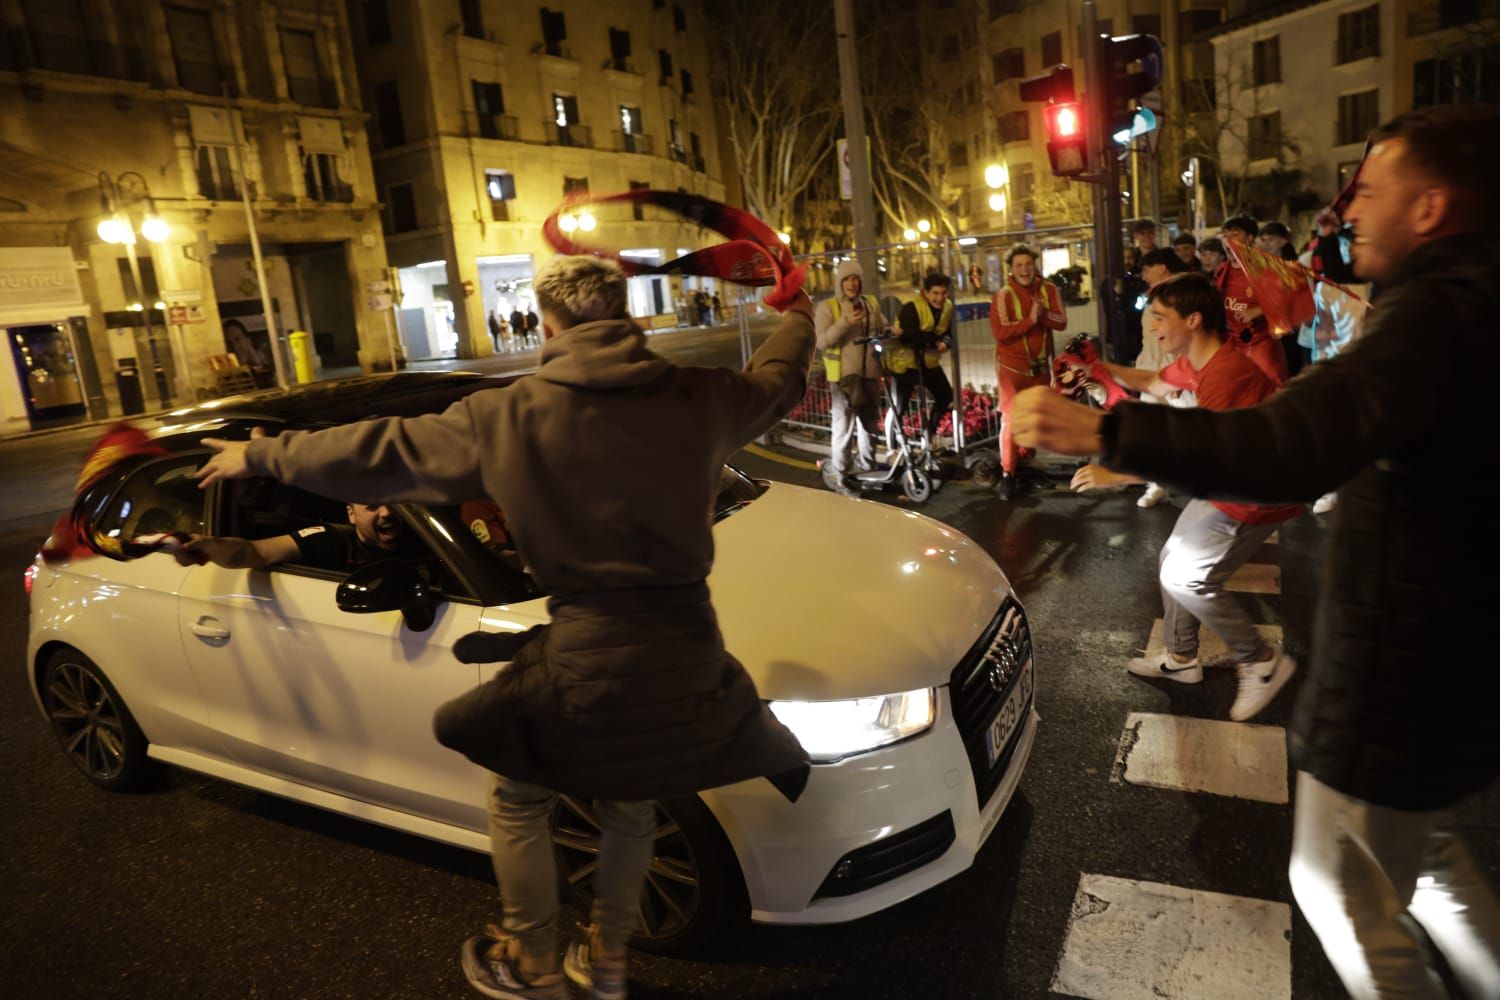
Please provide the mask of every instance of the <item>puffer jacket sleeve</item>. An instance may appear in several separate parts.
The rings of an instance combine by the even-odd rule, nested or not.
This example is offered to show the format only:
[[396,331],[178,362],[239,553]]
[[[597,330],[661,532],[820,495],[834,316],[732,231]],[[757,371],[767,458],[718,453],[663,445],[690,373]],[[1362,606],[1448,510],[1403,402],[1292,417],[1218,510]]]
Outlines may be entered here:
[[1382,301],[1366,336],[1343,355],[1310,369],[1261,406],[1220,412],[1133,404],[1122,404],[1106,422],[1104,463],[1110,468],[1149,479],[1201,498],[1262,503],[1308,502],[1336,488],[1382,456],[1396,454],[1437,430],[1451,341],[1442,331],[1458,317],[1438,296],[1407,296]]

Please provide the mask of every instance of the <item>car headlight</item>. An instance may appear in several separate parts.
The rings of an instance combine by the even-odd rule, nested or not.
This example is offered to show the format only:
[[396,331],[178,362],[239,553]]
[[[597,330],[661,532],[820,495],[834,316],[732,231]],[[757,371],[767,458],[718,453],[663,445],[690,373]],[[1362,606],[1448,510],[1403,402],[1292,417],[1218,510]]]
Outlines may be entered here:
[[769,706],[774,715],[796,736],[814,763],[829,763],[902,740],[931,728],[935,717],[935,690],[928,688],[890,695],[834,701],[770,701]]

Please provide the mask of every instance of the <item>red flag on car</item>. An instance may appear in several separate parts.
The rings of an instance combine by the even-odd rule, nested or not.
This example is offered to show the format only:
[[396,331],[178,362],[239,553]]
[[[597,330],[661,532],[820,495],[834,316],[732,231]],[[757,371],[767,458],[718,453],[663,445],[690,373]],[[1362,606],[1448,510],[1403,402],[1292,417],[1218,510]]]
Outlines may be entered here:
[[166,453],[164,448],[152,441],[144,431],[126,422],[119,422],[108,428],[87,454],[75,484],[74,501],[70,510],[59,518],[42,550],[44,561],[53,564],[97,554],[123,559],[133,557],[129,542],[100,533],[94,528],[94,521],[105,498],[95,494],[93,489],[106,475],[125,464]]
[[[805,268],[796,264],[788,248],[767,224],[747,212],[698,195],[649,189],[639,189],[608,195],[594,195],[583,191],[569,196],[544,222],[543,234],[553,248],[561,254],[589,254],[616,260],[628,275],[673,273],[716,277],[744,285],[774,286],[764,301],[778,311],[791,303],[805,280]],[[657,265],[649,265],[609,251],[582,246],[562,231],[561,218],[584,205],[616,202],[656,205],[728,238],[728,242],[713,245]]]

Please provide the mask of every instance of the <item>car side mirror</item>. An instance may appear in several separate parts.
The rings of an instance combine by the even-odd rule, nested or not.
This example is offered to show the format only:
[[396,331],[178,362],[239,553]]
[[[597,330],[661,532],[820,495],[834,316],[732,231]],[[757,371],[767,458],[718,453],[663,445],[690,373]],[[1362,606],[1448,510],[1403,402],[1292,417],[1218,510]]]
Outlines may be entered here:
[[336,602],[341,611],[358,614],[375,613],[397,610],[402,613],[405,624],[411,631],[420,632],[429,629],[434,621],[437,601],[424,579],[412,564],[397,559],[382,559],[358,568],[339,585],[336,592]]

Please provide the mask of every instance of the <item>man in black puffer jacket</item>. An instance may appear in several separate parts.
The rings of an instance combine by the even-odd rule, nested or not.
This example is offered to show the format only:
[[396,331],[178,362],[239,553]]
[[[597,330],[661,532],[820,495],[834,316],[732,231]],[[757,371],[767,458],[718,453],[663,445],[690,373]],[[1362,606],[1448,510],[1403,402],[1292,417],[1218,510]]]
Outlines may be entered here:
[[1020,396],[1014,413],[1016,439],[1069,454],[1101,454],[1104,464],[1203,498],[1260,502],[1306,501],[1341,486],[1321,590],[1311,670],[1299,696],[1289,737],[1298,782],[1291,878],[1293,893],[1350,993],[1356,998],[1444,996],[1403,918],[1419,921],[1469,997],[1500,998],[1500,905],[1453,829],[1455,807],[1500,774],[1500,673],[1476,639],[1495,613],[1493,585],[1482,583],[1500,556],[1493,527],[1461,509],[1463,492],[1442,488],[1458,470],[1493,468],[1500,457],[1485,429],[1495,417],[1493,395],[1468,389],[1470,378],[1493,358],[1500,312],[1500,202],[1488,173],[1500,159],[1500,108],[1485,106],[1422,109],[1403,115],[1379,130],[1345,218],[1354,226],[1355,273],[1381,288],[1364,339],[1333,360],[1312,369],[1262,406],[1225,413],[1126,404],[1103,417],[1042,390]]

